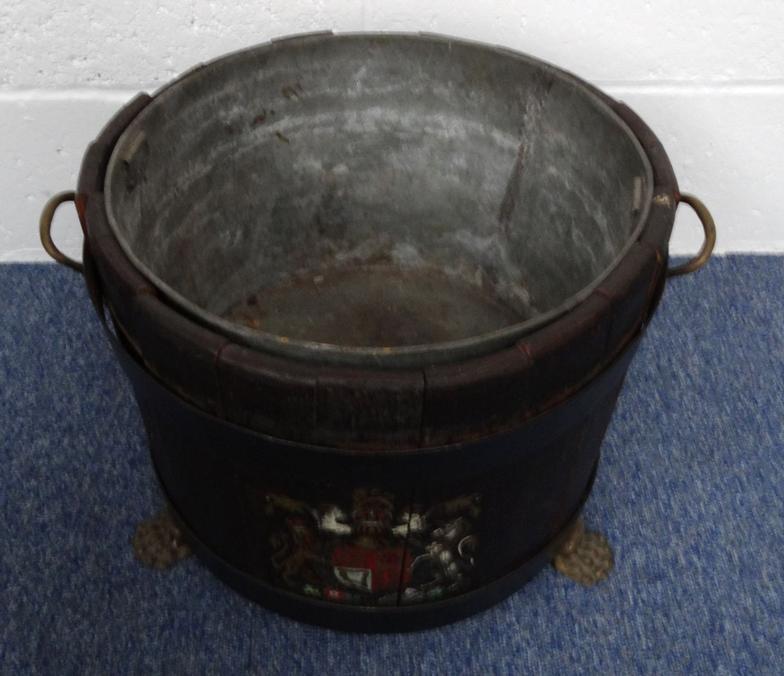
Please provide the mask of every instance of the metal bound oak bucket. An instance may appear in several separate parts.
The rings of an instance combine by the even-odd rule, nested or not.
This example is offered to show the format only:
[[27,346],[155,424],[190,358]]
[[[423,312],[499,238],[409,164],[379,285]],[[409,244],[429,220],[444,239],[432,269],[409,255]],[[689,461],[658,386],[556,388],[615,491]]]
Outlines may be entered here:
[[[284,39],[235,53],[189,71],[151,96],[140,94],[112,119],[85,153],[77,191],[54,196],[42,214],[42,241],[54,258],[84,272],[91,298],[135,390],[159,480],[180,526],[197,552],[225,581],[268,606],[306,621],[359,630],[407,630],[450,621],[488,606],[517,588],[556,553],[572,530],[596,474],[600,446],[631,357],[669,276],[697,269],[708,259],[715,237],[712,219],[698,199],[680,194],[668,158],[655,136],[630,109],[555,66],[503,49],[439,36],[325,33]],[[681,268],[667,269],[669,235],[679,201],[691,203],[703,221],[707,237],[701,254]],[[73,197],[85,232],[84,266],[57,252],[48,232],[56,205]]]

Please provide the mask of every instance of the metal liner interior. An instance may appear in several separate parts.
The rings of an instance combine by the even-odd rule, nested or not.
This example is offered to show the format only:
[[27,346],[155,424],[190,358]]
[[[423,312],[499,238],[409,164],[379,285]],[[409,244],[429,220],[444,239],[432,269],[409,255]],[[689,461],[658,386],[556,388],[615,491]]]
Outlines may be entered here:
[[104,183],[109,223],[127,257],[171,302],[193,319],[253,348],[306,360],[394,368],[457,360],[492,352],[564,314],[582,300],[611,272],[640,234],[652,195],[652,169],[638,141],[617,115],[583,81],[542,61],[505,49],[443,37],[402,34],[324,34],[286,39],[237,52],[195,69],[161,90],[123,133],[112,154]]

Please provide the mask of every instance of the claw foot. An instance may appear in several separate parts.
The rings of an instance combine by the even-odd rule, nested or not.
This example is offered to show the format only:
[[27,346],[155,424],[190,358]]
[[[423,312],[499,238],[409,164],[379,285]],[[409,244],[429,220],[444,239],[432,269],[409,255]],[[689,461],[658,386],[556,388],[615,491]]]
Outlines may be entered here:
[[163,509],[156,515],[139,523],[133,536],[132,543],[135,556],[142,564],[158,570],[167,570],[191,554],[191,550],[185,542],[179,529],[173,519],[168,509]]
[[553,565],[558,572],[585,586],[591,586],[607,578],[613,567],[614,561],[613,552],[606,538],[599,533],[586,531],[582,519],[578,519],[564,544],[553,560]]

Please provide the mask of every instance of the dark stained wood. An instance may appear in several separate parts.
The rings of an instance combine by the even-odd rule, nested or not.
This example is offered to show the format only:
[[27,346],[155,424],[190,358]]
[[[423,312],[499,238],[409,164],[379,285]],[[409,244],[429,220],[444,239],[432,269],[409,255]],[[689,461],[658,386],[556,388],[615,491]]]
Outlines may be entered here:
[[651,204],[646,226],[640,237],[640,242],[651,245],[658,251],[660,256],[665,260],[668,256],[668,249],[670,236],[673,228],[677,203],[672,195],[662,190]]
[[86,209],[90,194],[97,192],[103,192],[102,184],[108,159],[108,153],[105,145],[91,142],[88,146],[83,157],[77,184],[76,207],[85,236],[88,236],[86,216]]
[[212,414],[223,415],[216,363],[222,347],[228,343],[227,339],[209,331],[170,308],[154,295],[142,293],[134,295],[131,306],[133,315],[131,323],[123,327],[147,368],[176,393]]
[[105,213],[103,193],[93,191],[88,202],[85,215],[90,233],[87,243],[100,276],[108,304],[117,320],[130,331],[134,328],[135,318],[133,307],[136,294],[154,294],[153,287],[132,265],[120,248],[109,228]]
[[315,442],[327,445],[373,447],[383,450],[390,448],[416,448],[420,441],[424,387],[424,378],[421,371],[385,371],[371,372],[362,369],[326,368],[317,369]]
[[103,179],[108,163],[111,151],[122,133],[131,122],[148,104],[153,99],[147,93],[139,93],[112,117],[103,128],[86,153],[82,164],[77,186],[78,192],[87,195],[95,191],[103,191]]
[[639,330],[641,325],[648,315],[648,309],[656,285],[663,271],[662,263],[653,247],[637,242],[630,250],[618,266],[599,287],[597,291],[609,300],[611,318],[608,339],[606,361],[610,358]]
[[483,436],[509,425],[511,421],[522,419],[536,404],[538,394],[532,387],[528,379],[531,363],[530,358],[515,346],[487,356],[453,364],[435,365],[425,368],[425,392],[423,416],[423,445],[428,446],[449,443]]
[[575,390],[601,367],[608,353],[607,347],[610,324],[610,303],[603,295],[595,293],[570,312],[568,318],[557,321],[518,341],[517,346],[530,358],[532,365],[527,374],[531,389],[539,395],[534,411],[544,410]]
[[316,377],[312,368],[295,362],[264,354],[230,342],[221,352],[217,364],[225,415],[232,422],[275,436],[304,441],[311,439],[315,423],[315,407]]

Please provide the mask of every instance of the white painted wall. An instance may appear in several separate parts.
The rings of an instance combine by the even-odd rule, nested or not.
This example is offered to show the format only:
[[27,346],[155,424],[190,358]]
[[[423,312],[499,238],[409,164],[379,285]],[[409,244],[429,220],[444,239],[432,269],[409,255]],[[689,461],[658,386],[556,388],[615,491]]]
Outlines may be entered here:
[[[428,2],[377,0],[1,0],[0,19],[0,261],[44,260],[37,237],[37,219],[43,202],[54,191],[74,187],[82,152],[106,119],[138,90],[151,91],[193,64],[276,36],[315,30],[424,30],[510,46],[562,65],[630,104],[656,131],[674,163],[682,189],[695,192],[710,205],[719,226],[719,251],[784,251],[784,67],[784,3],[779,0],[691,0],[612,0],[527,2],[522,0],[432,0]],[[684,253],[696,250],[700,241],[699,225],[684,206],[678,217],[671,250]],[[81,238],[74,216],[58,214],[55,237],[67,251],[77,255]]]

